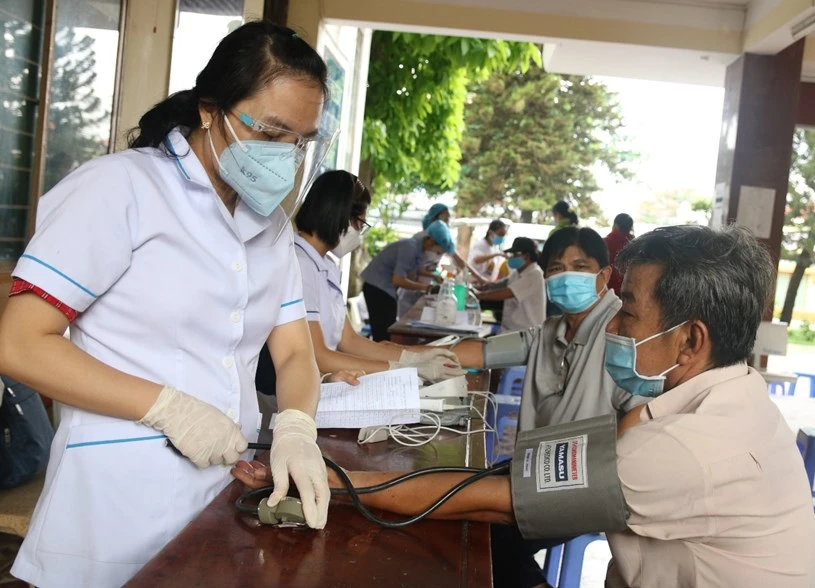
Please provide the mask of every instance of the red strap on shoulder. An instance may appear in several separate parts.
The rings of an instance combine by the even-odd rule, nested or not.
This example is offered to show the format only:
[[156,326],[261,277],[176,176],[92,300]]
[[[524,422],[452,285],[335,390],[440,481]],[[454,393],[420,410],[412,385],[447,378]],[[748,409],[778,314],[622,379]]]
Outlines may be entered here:
[[78,312],[60,301],[37,286],[19,278],[14,278],[9,295],[9,297],[25,293],[31,293],[35,294],[56,308],[65,315],[69,322],[73,322],[78,317]]

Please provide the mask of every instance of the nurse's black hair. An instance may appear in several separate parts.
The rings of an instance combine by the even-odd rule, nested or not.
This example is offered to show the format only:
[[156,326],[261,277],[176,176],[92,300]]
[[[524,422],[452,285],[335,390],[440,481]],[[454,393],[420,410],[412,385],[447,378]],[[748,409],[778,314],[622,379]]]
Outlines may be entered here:
[[341,235],[347,230],[352,219],[359,218],[365,214],[371,202],[370,192],[355,175],[343,170],[325,172],[315,180],[295,218],[295,223],[299,231],[314,235],[332,249],[338,245]]
[[601,269],[609,266],[609,255],[607,245],[601,236],[595,230],[588,228],[566,227],[554,232],[545,242],[539,261],[541,268],[546,272],[548,266],[551,262],[560,260],[568,246],[576,245],[589,257],[597,261]]
[[326,65],[317,52],[291,29],[263,21],[249,22],[234,30],[221,40],[206,66],[198,75],[193,89],[176,92],[152,108],[142,116],[137,127],[128,131],[128,147],[159,147],[170,132],[176,127],[198,128],[201,124],[199,103],[207,103],[227,113],[239,102],[252,96],[276,79],[284,76],[309,80],[318,85],[326,98],[328,93]]
[[662,272],[655,281],[652,297],[660,308],[660,328],[665,330],[687,321],[699,320],[707,326],[710,339],[712,369],[744,362],[752,352],[758,328],[771,302],[775,277],[775,265],[767,249],[745,228],[734,226],[715,231],[707,227],[693,226],[670,226],[658,228],[633,240],[620,253],[616,262],[619,270],[630,277],[632,268],[644,265],[657,265]]

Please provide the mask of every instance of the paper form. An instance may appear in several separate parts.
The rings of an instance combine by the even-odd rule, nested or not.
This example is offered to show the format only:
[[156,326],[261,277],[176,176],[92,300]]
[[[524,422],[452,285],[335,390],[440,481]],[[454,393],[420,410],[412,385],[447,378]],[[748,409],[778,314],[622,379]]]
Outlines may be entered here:
[[391,424],[418,423],[420,418],[419,381],[416,368],[403,368],[363,376],[359,378],[361,385],[355,386],[342,382],[322,384],[320,398],[315,419],[318,428],[358,428]]

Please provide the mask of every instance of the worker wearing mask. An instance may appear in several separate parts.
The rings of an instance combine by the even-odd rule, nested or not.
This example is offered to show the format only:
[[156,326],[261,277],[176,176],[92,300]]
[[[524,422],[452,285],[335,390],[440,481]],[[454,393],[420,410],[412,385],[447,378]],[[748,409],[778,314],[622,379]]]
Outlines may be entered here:
[[[521,433],[510,474],[479,479],[432,514],[436,518],[474,520],[517,525],[526,538],[605,531],[612,556],[605,583],[610,588],[641,586],[763,586],[805,588],[815,585],[815,518],[809,485],[793,433],[768,395],[765,379],[746,364],[774,285],[774,265],[768,252],[744,229],[730,228],[717,232],[705,227],[681,226],[658,229],[634,240],[617,258],[624,273],[622,307],[607,328],[605,367],[619,386],[649,402],[630,411],[617,426],[609,416]],[[360,496],[365,505],[411,516],[470,474],[431,474],[383,491]],[[397,473],[350,472],[355,487],[371,486],[392,479]],[[267,471],[241,464],[234,474],[251,485],[262,484]],[[341,487],[341,481],[332,474],[331,487]]]
[[328,254],[340,259],[361,245],[363,235],[369,226],[366,220],[371,197],[368,190],[356,176],[344,170],[325,172],[313,184],[295,218],[298,233],[295,237],[295,249],[301,270],[306,314],[318,367],[322,373],[344,370],[360,370],[366,373],[383,371],[391,368],[416,367],[420,376],[425,380],[433,382],[463,374],[454,352],[438,347],[409,347],[374,342],[357,334],[348,320],[342,291],[340,270]]
[[533,240],[522,237],[514,239],[512,247],[503,252],[508,256],[507,263],[512,271],[508,278],[477,294],[480,301],[504,301],[501,331],[506,332],[537,327],[543,324],[545,317],[545,308],[544,275],[538,263],[538,249]]
[[428,292],[432,286],[418,281],[417,274],[423,261],[425,251],[431,250],[440,255],[444,253],[453,253],[455,247],[447,225],[439,219],[430,224],[426,231],[415,236],[389,244],[379,253],[361,273],[364,284],[363,292],[368,310],[373,341],[389,340],[388,328],[397,320],[397,289],[401,288],[423,292]]
[[491,279],[494,274],[496,269],[494,259],[505,256],[500,247],[503,243],[508,227],[501,219],[496,219],[490,222],[486,236],[474,243],[469,253],[468,260],[469,264],[480,274]]
[[[63,404],[42,494],[11,574],[37,586],[122,586],[230,482],[228,465],[238,461],[257,434],[259,413],[253,378],[259,350],[267,342],[278,371],[278,415],[269,465],[279,490],[268,499],[273,505],[286,494],[291,476],[299,491],[309,526],[322,529],[327,517],[328,490],[324,463],[315,441],[319,377],[312,350],[289,217],[298,201],[286,198],[295,187],[297,171],[311,149],[327,150],[330,142],[317,133],[327,91],[327,68],[317,53],[291,29],[255,21],[235,29],[221,41],[191,89],[170,96],[143,115],[131,137],[130,148],[80,166],[40,199],[35,233],[13,272],[12,294],[0,323],[0,370]],[[170,441],[183,457],[166,448]],[[62,336],[70,323],[70,340]]]

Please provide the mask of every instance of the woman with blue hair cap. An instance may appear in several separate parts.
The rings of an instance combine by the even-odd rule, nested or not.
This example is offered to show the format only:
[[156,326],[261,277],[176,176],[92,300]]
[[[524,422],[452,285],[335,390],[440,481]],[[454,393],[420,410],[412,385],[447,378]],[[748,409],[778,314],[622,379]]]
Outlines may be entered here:
[[[443,254],[439,254],[430,249],[424,252],[424,258],[417,273],[417,281],[431,286]],[[428,227],[436,221],[441,221],[449,227],[451,215],[449,207],[442,203],[434,203],[429,209],[422,220],[422,231],[413,236],[416,237],[426,235]],[[400,289],[397,296],[398,304],[396,316],[400,317],[407,313],[410,309],[421,297],[422,293],[414,290]],[[489,281],[453,249],[450,255],[458,268],[466,268],[477,283],[485,283]]]
[[426,230],[430,224],[437,220],[440,220],[449,225],[450,215],[449,207],[445,204],[441,203],[434,203],[423,218],[422,223],[423,230]]
[[428,225],[426,230],[412,237],[389,244],[380,252],[362,272],[363,292],[368,310],[373,340],[380,341],[389,339],[387,330],[397,319],[397,288],[425,293],[433,286],[418,281],[417,276],[423,262],[425,251],[432,251],[440,256],[446,253],[454,253],[455,247],[449,229],[443,221],[437,220]]

